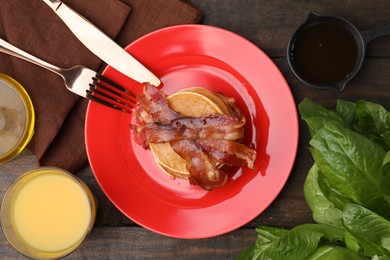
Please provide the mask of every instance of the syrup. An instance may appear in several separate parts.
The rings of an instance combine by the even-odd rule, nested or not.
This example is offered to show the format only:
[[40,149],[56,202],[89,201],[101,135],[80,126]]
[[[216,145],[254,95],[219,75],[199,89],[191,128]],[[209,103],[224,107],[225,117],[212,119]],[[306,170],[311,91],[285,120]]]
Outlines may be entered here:
[[331,22],[319,22],[304,28],[295,40],[292,50],[292,59],[294,63],[295,69],[300,76],[305,80],[311,83],[322,85],[335,84],[347,78],[354,69],[358,56],[358,47],[355,39],[351,32],[339,25]]

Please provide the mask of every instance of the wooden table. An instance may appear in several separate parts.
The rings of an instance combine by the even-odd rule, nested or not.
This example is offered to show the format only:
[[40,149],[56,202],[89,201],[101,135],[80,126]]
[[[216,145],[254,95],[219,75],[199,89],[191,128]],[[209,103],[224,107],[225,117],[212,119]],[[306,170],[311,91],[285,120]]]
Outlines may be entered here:
[[[363,0],[347,1],[334,0],[310,1],[277,0],[273,1],[257,0],[191,0],[194,4],[200,8],[205,15],[202,23],[217,26],[234,32],[248,39],[270,56],[285,76],[297,105],[305,96],[327,107],[334,107],[336,98],[354,101],[361,99],[379,103],[390,111],[390,36],[378,39],[368,45],[366,59],[360,72],[347,86],[344,92],[322,91],[309,88],[294,77],[287,63],[286,50],[289,38],[294,30],[306,17],[309,11],[339,15],[347,19],[362,30],[383,25],[386,22],[390,22],[390,4],[388,0],[367,1]],[[310,211],[303,196],[303,182],[313,161],[308,149],[309,136],[307,126],[300,120],[300,138],[296,161],[287,184],[271,206],[255,219],[243,227],[227,234],[212,238],[193,240],[176,239],[156,234],[135,224],[116,209],[105,196],[96,182],[89,166],[76,174],[86,182],[98,199],[99,205],[95,227],[81,247],[66,258],[73,259],[120,259],[233,259],[243,250],[252,244],[256,237],[255,228],[260,225],[265,225],[289,228],[300,224],[313,222]],[[35,167],[35,157],[28,151],[24,151],[19,157],[7,163],[0,165],[0,198],[2,199],[7,188],[22,173]],[[0,259],[18,259],[24,258],[10,246],[0,231]]]

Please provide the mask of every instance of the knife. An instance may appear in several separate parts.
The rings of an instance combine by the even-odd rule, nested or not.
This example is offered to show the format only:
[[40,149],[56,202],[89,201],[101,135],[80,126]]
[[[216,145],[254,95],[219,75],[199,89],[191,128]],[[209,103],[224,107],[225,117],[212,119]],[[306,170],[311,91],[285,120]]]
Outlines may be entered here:
[[143,83],[148,82],[155,86],[159,86],[161,82],[156,76],[143,65],[94,25],[61,1],[57,0],[43,0],[46,4],[52,8],[55,12],[63,21],[78,39],[93,53],[115,69],[138,82]]

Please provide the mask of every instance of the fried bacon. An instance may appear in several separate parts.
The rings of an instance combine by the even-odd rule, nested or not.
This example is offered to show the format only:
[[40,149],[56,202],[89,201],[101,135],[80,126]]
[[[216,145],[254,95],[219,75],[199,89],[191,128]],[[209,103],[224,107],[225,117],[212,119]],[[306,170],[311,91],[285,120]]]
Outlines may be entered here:
[[154,121],[159,123],[168,124],[174,119],[179,117],[180,115],[174,111],[169,107],[168,102],[165,95],[155,87],[149,83],[145,83],[143,93],[138,96],[139,105],[143,107],[143,109],[151,115]]
[[204,152],[205,152],[211,157],[212,157],[221,163],[231,166],[242,166],[247,165],[250,169],[254,170],[254,164],[256,157],[256,151],[250,148],[243,144],[234,141],[228,140],[219,140],[211,138],[206,139],[200,139],[196,141],[201,145]]
[[157,123],[149,123],[137,126],[133,128],[138,139],[146,148],[151,143],[157,143],[168,142],[183,139],[195,140],[200,139],[209,138],[229,140],[237,140],[243,137],[244,133],[244,123],[235,118],[225,115],[216,114],[208,117],[180,117],[173,120],[169,125],[165,125]]
[[186,160],[186,167],[190,173],[189,179],[190,183],[198,185],[207,190],[210,190],[214,188],[223,186],[227,180],[227,176],[225,172],[219,171],[199,144],[195,141],[183,139],[184,140],[175,141],[171,142],[171,146],[177,154]]
[[138,96],[139,103],[134,112],[134,118],[131,127],[134,131],[136,140],[146,149],[150,143],[156,143],[169,142],[174,151],[186,161],[186,167],[190,174],[189,179],[190,183],[198,185],[207,190],[223,186],[227,180],[227,173],[220,168],[221,165],[232,166],[246,166],[253,170],[256,157],[256,151],[239,142],[243,137],[244,132],[245,118],[239,109],[235,105],[234,99],[227,97],[221,93],[215,93],[228,107],[231,116],[218,114],[206,117],[185,117],[174,111],[169,106],[166,97],[163,93],[149,83],[145,84],[143,93]]
[[138,104],[135,108],[134,115],[135,115],[134,118],[133,125],[138,125],[136,126],[142,125],[146,123],[153,123],[154,121],[154,120],[151,114],[145,110],[143,106],[139,105]]
[[230,98],[220,92],[216,92],[214,95],[220,98],[221,101],[225,104],[228,109],[230,114],[234,117],[240,120],[244,123],[245,123],[245,118],[243,114],[239,108],[235,105],[235,101],[234,98]]

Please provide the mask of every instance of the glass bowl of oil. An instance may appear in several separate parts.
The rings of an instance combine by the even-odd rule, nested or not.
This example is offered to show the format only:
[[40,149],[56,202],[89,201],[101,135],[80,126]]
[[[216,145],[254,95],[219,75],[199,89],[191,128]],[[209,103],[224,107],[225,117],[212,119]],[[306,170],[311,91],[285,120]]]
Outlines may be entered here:
[[14,79],[9,76],[0,73],[0,163],[6,162],[18,155],[27,145],[33,136],[35,121],[35,115],[32,102],[28,94],[21,84],[20,84]]

